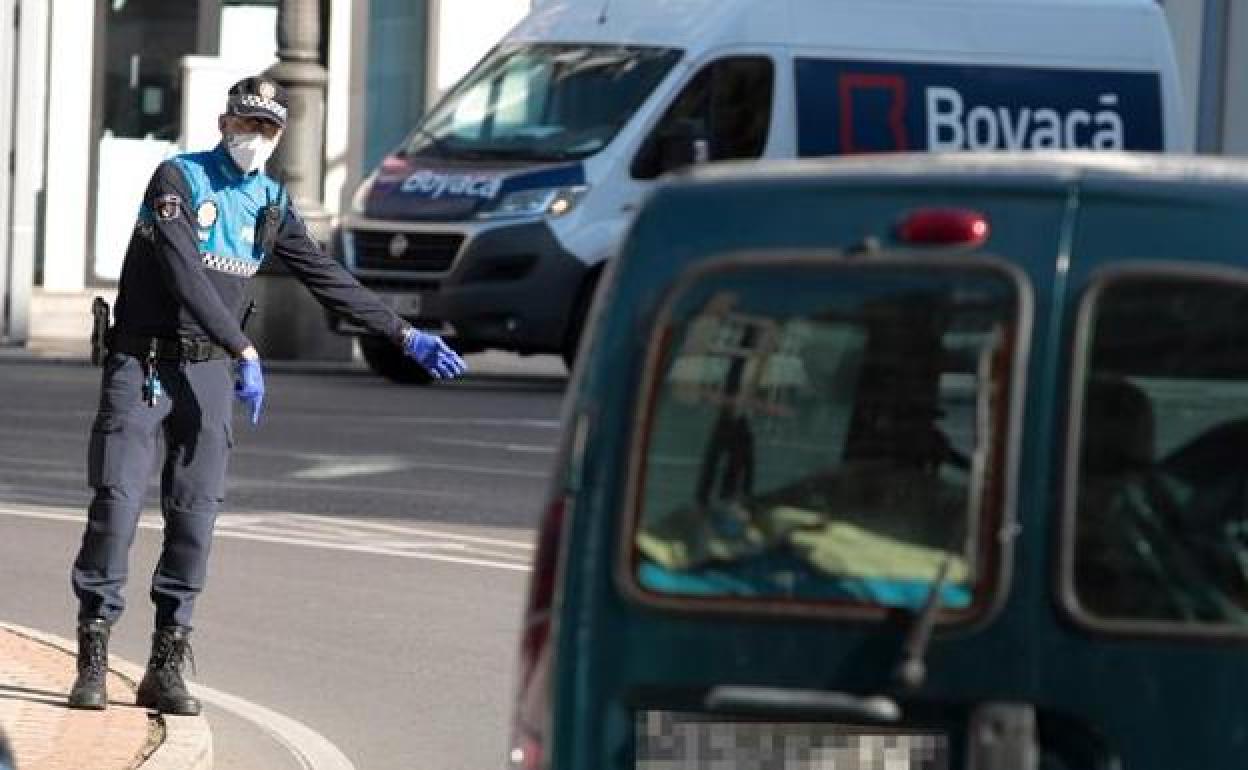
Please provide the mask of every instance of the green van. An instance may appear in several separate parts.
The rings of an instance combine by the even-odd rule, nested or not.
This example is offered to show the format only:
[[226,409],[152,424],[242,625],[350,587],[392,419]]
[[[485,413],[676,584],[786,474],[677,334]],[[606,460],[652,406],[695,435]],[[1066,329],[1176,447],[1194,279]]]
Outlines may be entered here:
[[1000,154],[884,157],[704,169],[663,186],[648,200],[603,285],[565,406],[565,431],[539,538],[520,655],[511,764],[526,769],[834,768],[838,770],[1210,770],[1248,767],[1248,165],[1223,160],[1126,155]]

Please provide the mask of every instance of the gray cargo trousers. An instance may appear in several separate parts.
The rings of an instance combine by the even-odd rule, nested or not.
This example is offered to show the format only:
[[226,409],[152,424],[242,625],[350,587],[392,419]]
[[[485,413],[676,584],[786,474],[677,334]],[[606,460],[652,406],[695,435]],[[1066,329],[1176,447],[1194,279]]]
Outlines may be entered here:
[[164,521],[163,546],[150,584],[156,627],[175,625],[190,627],[195,599],[203,588],[215,519],[223,499],[228,455],[232,442],[231,422],[232,396],[231,362],[223,358],[191,363],[172,361],[156,362],[164,393],[153,407],[143,400],[144,364],[131,354],[112,353],[105,359],[99,408],[91,430],[88,453],[88,483],[95,489],[80,549],[72,567],[71,582],[79,603],[79,622],[99,617],[111,623],[121,616],[125,605],[123,590],[128,574],[128,557],[154,464],[159,434],[164,433],[164,461],[160,479],[160,503]]

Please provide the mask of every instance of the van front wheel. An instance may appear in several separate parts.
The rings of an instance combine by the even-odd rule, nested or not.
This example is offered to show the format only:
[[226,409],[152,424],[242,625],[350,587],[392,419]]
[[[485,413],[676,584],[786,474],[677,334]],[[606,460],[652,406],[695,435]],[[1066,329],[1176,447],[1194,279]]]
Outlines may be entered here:
[[432,376],[421,366],[409,358],[392,342],[382,337],[365,336],[359,338],[360,348],[366,363],[373,372],[394,382],[403,384],[429,385],[432,381]]
[[584,282],[578,295],[570,316],[562,350],[562,357],[570,375],[574,368],[582,335],[601,275],[601,268],[593,272]]

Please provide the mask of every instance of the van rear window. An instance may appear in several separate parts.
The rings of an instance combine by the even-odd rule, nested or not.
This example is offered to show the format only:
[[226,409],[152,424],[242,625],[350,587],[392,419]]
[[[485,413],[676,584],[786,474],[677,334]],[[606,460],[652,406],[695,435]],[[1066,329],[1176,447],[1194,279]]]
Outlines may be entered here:
[[1086,357],[1075,387],[1078,395],[1068,498],[1067,585],[1072,587],[1079,614],[1096,624],[1147,624],[1198,633],[1248,629],[1248,273],[1232,276],[1150,271],[1116,276],[1088,295],[1080,349]]
[[986,266],[888,262],[860,265],[781,261],[705,271],[674,296],[654,349],[633,493],[632,581],[645,595],[775,605],[777,599],[848,606],[916,608],[924,603],[940,570],[946,571],[938,599],[948,609],[967,610],[987,595],[999,556],[987,536],[1002,519],[1006,439],[1019,313],[1018,289],[1011,275]]

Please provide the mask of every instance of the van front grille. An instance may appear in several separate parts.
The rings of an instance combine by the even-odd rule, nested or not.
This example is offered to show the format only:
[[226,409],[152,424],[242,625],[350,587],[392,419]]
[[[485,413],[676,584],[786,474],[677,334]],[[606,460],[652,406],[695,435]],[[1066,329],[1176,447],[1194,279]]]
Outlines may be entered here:
[[450,269],[465,237],[456,233],[421,233],[355,230],[353,234],[356,266],[363,269],[428,272],[444,272]]

